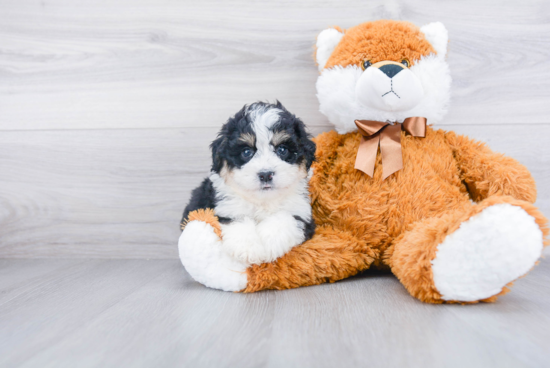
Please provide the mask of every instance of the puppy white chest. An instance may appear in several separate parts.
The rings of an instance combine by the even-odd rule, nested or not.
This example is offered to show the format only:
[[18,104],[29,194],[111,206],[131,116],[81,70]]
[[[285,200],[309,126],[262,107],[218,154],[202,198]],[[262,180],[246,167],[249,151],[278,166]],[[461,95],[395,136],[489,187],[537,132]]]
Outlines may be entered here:
[[232,257],[249,264],[259,264],[273,261],[282,256],[305,240],[304,221],[311,221],[311,207],[307,191],[307,179],[304,180],[301,186],[292,189],[285,197],[256,202],[242,196],[229,188],[217,174],[212,174],[210,178],[217,192],[217,201],[215,211],[218,216],[232,219],[230,223],[221,225],[223,247]]
[[245,194],[237,192],[226,184],[222,178],[217,174],[213,173],[210,178],[216,191],[216,198],[217,200],[215,210],[216,215],[236,220],[241,220],[244,218],[249,218],[257,222],[262,221],[281,212],[286,212],[292,216],[297,216],[308,222],[311,218],[311,206],[307,186],[308,178],[304,178],[300,183],[277,195],[260,200],[250,197]]

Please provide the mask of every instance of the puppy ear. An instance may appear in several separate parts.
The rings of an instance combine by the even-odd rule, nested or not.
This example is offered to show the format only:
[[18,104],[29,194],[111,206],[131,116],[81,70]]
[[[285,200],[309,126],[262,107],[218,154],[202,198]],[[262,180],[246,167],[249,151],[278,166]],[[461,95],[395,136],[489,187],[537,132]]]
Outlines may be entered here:
[[304,156],[306,165],[306,169],[309,170],[312,164],[315,160],[316,145],[311,139],[311,135],[306,131],[305,124],[299,119],[295,117],[295,133],[298,138],[301,147],[303,151]]
[[212,154],[212,166],[211,170],[214,172],[219,173],[221,170],[225,161],[223,156],[225,151],[228,147],[228,138],[234,130],[241,120],[246,119],[246,113],[249,106],[245,104],[234,116],[229,118],[227,122],[222,126],[217,138],[212,142],[210,146]]
[[223,158],[221,155],[226,143],[226,139],[224,136],[220,136],[212,142],[210,146],[212,154],[212,164],[211,171],[218,173],[220,172],[223,166]]
[[307,138],[304,146],[306,161],[306,169],[309,170],[312,164],[315,160],[316,145],[311,139],[311,137],[308,133]]
[[318,35],[316,43],[316,51],[315,55],[318,66],[319,71],[322,71],[335,48],[338,44],[344,35],[344,33],[339,29],[333,28],[329,28],[324,30]]
[[444,58],[447,52],[448,36],[448,32],[445,27],[441,22],[434,22],[425,25],[420,28],[423,33],[432,46],[436,50],[438,57]]

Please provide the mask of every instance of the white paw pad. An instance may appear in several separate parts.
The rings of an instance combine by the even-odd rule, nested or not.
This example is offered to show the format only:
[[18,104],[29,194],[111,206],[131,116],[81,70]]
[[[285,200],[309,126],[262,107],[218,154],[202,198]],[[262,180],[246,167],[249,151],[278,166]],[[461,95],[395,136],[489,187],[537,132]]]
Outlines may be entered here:
[[498,204],[485,209],[480,213],[461,224],[458,230],[448,236],[438,247],[436,257],[432,262],[432,267],[435,286],[445,300],[468,301],[474,301],[487,298],[499,293],[505,285],[523,275],[530,270],[541,255],[543,246],[543,235],[534,218],[526,213],[522,208],[508,204]]

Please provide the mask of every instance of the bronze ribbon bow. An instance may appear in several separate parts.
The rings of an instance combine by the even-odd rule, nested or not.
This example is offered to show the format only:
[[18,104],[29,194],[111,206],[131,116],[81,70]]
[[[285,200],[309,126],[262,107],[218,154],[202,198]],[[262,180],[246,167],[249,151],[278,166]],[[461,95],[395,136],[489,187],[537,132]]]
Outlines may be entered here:
[[409,117],[402,123],[391,124],[384,122],[368,120],[354,120],[359,131],[362,136],[356,157],[355,168],[362,171],[373,178],[376,159],[379,145],[381,151],[383,167],[383,180],[395,172],[403,168],[403,163],[401,145],[401,129],[415,137],[425,137],[427,119],[422,117]]

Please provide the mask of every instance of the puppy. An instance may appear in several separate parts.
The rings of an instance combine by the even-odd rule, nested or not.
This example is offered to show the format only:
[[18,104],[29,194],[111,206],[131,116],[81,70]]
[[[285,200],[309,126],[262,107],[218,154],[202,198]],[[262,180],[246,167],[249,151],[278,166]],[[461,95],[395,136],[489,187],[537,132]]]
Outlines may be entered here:
[[190,212],[199,209],[213,209],[221,224],[223,250],[237,260],[250,264],[259,264],[273,261],[285,254],[292,248],[311,238],[315,230],[308,189],[308,182],[312,175],[311,165],[315,158],[315,146],[302,121],[285,109],[280,102],[273,104],[258,102],[244,107],[222,127],[217,139],[211,144],[213,162],[210,175],[192,193],[190,201],[184,211],[182,223],[186,221]]

